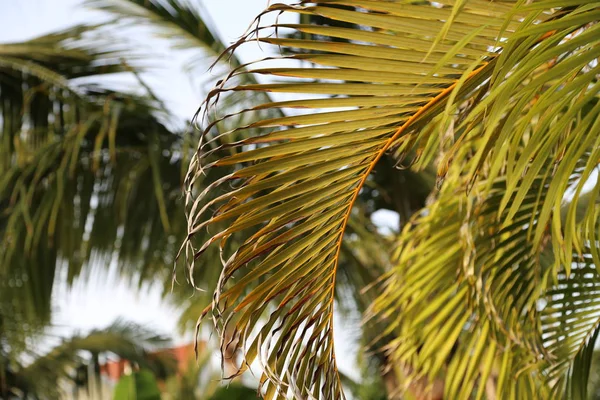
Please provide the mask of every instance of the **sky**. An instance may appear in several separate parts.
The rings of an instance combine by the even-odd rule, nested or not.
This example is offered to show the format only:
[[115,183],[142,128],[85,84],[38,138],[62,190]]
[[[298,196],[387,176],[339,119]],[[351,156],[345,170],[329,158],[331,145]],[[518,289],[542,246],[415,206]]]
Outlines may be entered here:
[[[112,271],[107,273],[104,269],[97,269],[87,282],[79,282],[72,289],[61,288],[57,291],[55,323],[64,333],[83,332],[95,328],[102,328],[120,317],[156,328],[159,333],[174,334],[176,343],[182,344],[192,340],[191,334],[180,336],[175,334],[178,312],[163,301],[160,295],[162,287],[150,287],[136,293]],[[95,23],[103,20],[103,16],[78,5],[80,0],[0,0],[0,43],[24,40],[79,23]],[[164,99],[170,109],[183,120],[192,118],[203,97],[201,91],[193,87],[191,77],[181,72],[183,65],[188,58],[170,51],[166,46],[162,47],[153,39],[151,49],[166,61],[159,69],[145,78],[158,95]],[[200,2],[212,19],[219,32],[221,39],[226,43],[233,42],[247,29],[253,18],[267,6],[267,0],[191,0]],[[337,357],[342,371],[356,377],[355,357],[360,315],[341,321],[336,317],[335,324],[335,340]],[[376,216],[379,225],[394,229],[397,216],[382,214]],[[250,60],[258,49],[249,47],[237,56],[244,60]],[[140,46],[148,46],[146,37],[137,37]],[[202,69],[201,74],[208,73]],[[391,225],[387,221],[395,221]]]

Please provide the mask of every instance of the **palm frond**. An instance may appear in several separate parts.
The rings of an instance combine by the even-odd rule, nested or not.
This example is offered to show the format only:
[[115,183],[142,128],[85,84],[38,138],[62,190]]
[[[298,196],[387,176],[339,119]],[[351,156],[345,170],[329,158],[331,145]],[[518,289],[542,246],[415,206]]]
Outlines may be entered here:
[[[459,13],[444,2],[407,4],[385,1],[329,1],[302,2],[294,6],[275,4],[264,13],[293,13],[361,25],[359,30],[325,25],[281,24],[257,28],[233,48],[253,40],[285,49],[280,59],[303,62],[301,67],[285,67],[270,58],[248,66],[248,71],[234,70],[228,77],[250,74],[269,75],[280,82],[229,86],[227,79],[213,90],[206,101],[209,106],[227,92],[264,92],[293,95],[293,100],[280,100],[240,110],[240,114],[268,108],[283,109],[287,115],[240,126],[230,132],[244,138],[233,142],[226,134],[214,137],[209,123],[188,175],[188,239],[182,247],[190,264],[212,245],[225,249],[231,237],[243,237],[244,242],[236,251],[222,254],[223,269],[211,312],[220,330],[234,325],[247,354],[241,372],[260,355],[264,363],[265,397],[306,396],[329,399],[342,397],[332,344],[334,289],[341,244],[354,203],[378,160],[393,147],[405,156],[414,147],[419,155],[432,154],[431,146],[439,146],[435,129],[425,129],[432,121],[442,126],[438,116],[451,113],[464,99],[485,92],[505,61],[504,50],[520,44],[518,56],[547,44],[543,40],[556,40],[552,33],[569,15],[581,28],[595,18],[594,12],[582,13],[585,8],[552,10],[545,4],[526,5],[498,2],[466,2]],[[195,187],[195,180],[211,169],[232,171],[203,191]],[[196,246],[194,235],[227,221],[228,228],[214,232],[209,240]],[[268,35],[271,29],[313,34],[312,40]],[[343,38],[349,42],[321,41],[318,36]],[[476,121],[478,107],[463,124]],[[462,328],[467,321],[457,320],[454,326]],[[438,32],[443,32],[435,46],[432,41]],[[231,155],[231,150],[240,148],[243,152]],[[259,283],[255,289],[247,289],[251,283]],[[214,143],[222,143],[215,149],[208,149]],[[233,182],[234,189],[222,187]]]
[[[217,36],[215,29],[209,17],[197,3],[193,3],[188,0],[88,0],[84,4],[91,8],[107,12],[121,20],[132,20],[138,23],[142,23],[154,29],[161,29],[165,38],[173,42],[175,47],[181,49],[201,49],[215,57],[219,56],[227,48]],[[234,62],[239,65],[235,57]]]
[[556,358],[555,363],[549,363],[547,372],[550,377],[558,382],[555,384],[557,393],[566,393],[566,397],[572,399],[587,399],[588,381],[592,358],[600,324],[600,310],[597,293],[600,286],[598,279],[598,273],[588,252],[583,262],[573,265],[569,277],[566,272],[561,273],[557,283],[546,292],[547,305],[544,309],[541,318],[544,343],[548,349]]
[[[387,324],[385,333],[397,337],[384,347],[392,363],[405,369],[405,385],[424,379],[432,383],[437,377],[445,375],[445,397],[458,398],[469,393],[485,394],[487,379],[495,379],[499,394],[516,390],[517,396],[530,396],[543,391],[537,384],[543,380],[535,374],[522,374],[520,384],[506,377],[513,376],[530,364],[535,364],[537,353],[545,354],[536,322],[538,300],[542,295],[551,275],[549,266],[531,257],[532,247],[527,241],[527,226],[535,224],[537,216],[530,208],[522,211],[512,226],[502,228],[496,220],[497,205],[506,187],[506,182],[498,181],[489,196],[479,203],[477,196],[469,197],[455,192],[464,188],[455,181],[461,177],[452,175],[446,178],[456,185],[446,185],[434,203],[418,214],[404,229],[397,244],[396,267],[385,282],[384,291],[373,307]],[[512,357],[503,367],[509,371],[500,374],[498,363],[506,352]],[[540,199],[536,190],[528,196],[529,205]],[[452,169],[452,174],[460,171],[460,167]]]
[[[597,34],[597,3],[565,8],[541,24],[525,25],[509,38],[496,62],[494,73],[478,94],[455,110],[454,142],[449,145],[438,168],[444,181],[439,197],[405,229],[398,244],[397,267],[386,283],[386,291],[375,306],[398,338],[386,348],[391,358],[408,370],[411,379],[445,377],[445,395],[450,398],[460,398],[469,393],[477,393],[478,398],[487,397],[490,386],[498,397],[584,398],[597,321],[596,306],[553,295],[571,286],[573,297],[595,298],[594,286],[577,286],[581,273],[593,281],[597,263],[589,263],[597,251],[597,179],[592,176],[597,164],[597,125]],[[422,154],[434,154],[441,144],[438,138],[425,136]],[[443,113],[421,132],[445,129]],[[547,5],[542,2],[523,6],[520,10],[543,10]],[[596,180],[596,185],[589,192],[583,188]],[[562,28],[545,31],[545,26]],[[581,262],[588,267],[580,271]]]
[[[225,60],[220,59],[221,54],[226,50],[227,46],[218,36],[217,31],[207,12],[199,4],[185,0],[87,0],[85,4],[90,8],[106,12],[115,17],[114,23],[116,27],[127,29],[132,23],[138,26],[146,26],[163,38],[168,46],[176,50],[193,50],[194,54],[190,61],[186,63],[185,69],[195,77],[201,73],[202,79],[200,83],[203,93],[208,91],[207,83],[212,86],[213,79],[206,79],[206,70],[198,71],[198,64],[205,68],[210,66],[211,70],[217,66],[227,68],[231,66],[235,68],[242,68],[242,63],[233,53]],[[264,92],[238,92],[229,94],[222,99],[222,106],[224,110],[239,107],[250,107],[254,104],[270,102],[270,96]],[[219,124],[218,129],[225,132],[232,127],[251,123],[257,120],[278,117],[282,116],[280,109],[267,109],[244,114],[235,119],[231,118],[226,124]],[[257,84],[254,76],[250,74],[238,75],[239,83],[250,84]],[[164,57],[161,53],[155,57]],[[196,81],[192,79],[194,86]]]

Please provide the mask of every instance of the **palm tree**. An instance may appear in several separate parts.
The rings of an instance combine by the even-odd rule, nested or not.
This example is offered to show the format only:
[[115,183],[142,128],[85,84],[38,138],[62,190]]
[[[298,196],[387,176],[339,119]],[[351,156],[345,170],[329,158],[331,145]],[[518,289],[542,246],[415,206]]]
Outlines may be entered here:
[[[86,391],[102,396],[99,378],[100,371],[99,355],[110,353],[129,360],[163,378],[173,374],[175,369],[174,359],[166,355],[156,356],[149,352],[154,349],[163,347],[169,343],[168,339],[138,325],[118,320],[104,329],[96,329],[83,336],[77,334],[68,338],[62,338],[59,343],[47,351],[41,352],[32,346],[15,356],[14,351],[5,347],[6,343],[0,342],[0,358],[2,362],[0,376],[0,393],[3,398],[14,398],[57,399],[67,395],[64,391],[70,388],[84,387]],[[89,387],[91,382],[95,382],[95,387]]]
[[[145,273],[162,260],[159,252],[169,252],[168,231],[179,229],[180,219],[168,210],[177,204],[175,193],[179,191],[177,166],[169,162],[171,154],[165,154],[160,149],[167,148],[175,152],[182,140],[161,122],[157,105],[152,100],[102,88],[90,80],[106,74],[121,73],[128,71],[128,65],[121,60],[121,50],[100,49],[89,27],[77,27],[67,31],[49,35],[26,42],[1,45],[1,100],[3,116],[2,149],[0,232],[6,245],[0,251],[2,270],[2,304],[12,308],[0,315],[28,314],[27,321],[43,326],[49,321],[52,287],[56,275],[65,271],[69,283],[79,276],[86,261],[94,258],[96,263],[108,263],[116,253],[126,274]],[[135,268],[137,262],[147,269]],[[161,191],[153,188],[161,184]],[[153,199],[147,193],[156,193]]]
[[[600,65],[600,2],[588,0],[519,2],[474,0],[451,1],[313,0],[291,5],[273,4],[261,15],[286,13],[319,18],[318,24],[276,22],[254,27],[230,51],[254,41],[280,50],[280,54],[234,70],[209,93],[204,110],[203,135],[186,177],[188,236],[182,247],[190,265],[213,247],[222,250],[222,270],[211,307],[202,314],[211,316],[222,337],[224,351],[237,344],[245,354],[239,374],[255,361],[262,362],[263,398],[344,398],[333,345],[333,316],[338,270],[353,216],[364,210],[354,207],[385,154],[393,154],[399,163],[417,171],[437,167],[437,186],[424,207],[408,219],[390,247],[392,267],[380,276],[378,298],[370,303],[365,316],[381,324],[376,339],[392,337],[375,350],[383,352],[397,383],[392,394],[449,398],[587,398],[587,383],[594,346],[600,327],[598,224],[598,162],[600,154]],[[234,117],[266,109],[282,110],[285,115],[238,126],[222,135],[206,117],[216,114],[218,123],[226,124],[233,113],[220,107],[227,93],[271,93],[274,99],[241,109]],[[199,180],[212,170],[220,170],[222,178],[203,188]],[[264,83],[245,83],[244,76],[270,76]]]
[[[12,326],[13,333],[43,329],[51,319],[51,298],[57,275],[71,285],[78,276],[88,276],[91,268],[105,268],[113,262],[118,263],[120,275],[137,283],[165,281],[165,294],[171,289],[172,267],[177,244],[186,231],[185,219],[177,210],[183,206],[182,180],[195,136],[182,127],[144,82],[143,75],[149,56],[134,51],[126,40],[113,34],[113,25],[80,26],[19,43],[0,44],[0,237],[3,244],[0,249],[0,330]],[[176,1],[161,5],[140,1],[121,0],[112,3],[123,8],[111,11],[123,13],[119,21],[136,18],[143,23],[151,22],[171,35],[173,47],[181,44],[178,38],[182,37],[202,55],[217,56],[225,47],[203,21],[197,8],[180,6],[175,14]],[[147,89],[143,96],[109,89],[102,77],[125,75]],[[218,271],[207,267],[195,278],[199,281],[216,282]],[[186,288],[176,292],[176,302],[189,297],[190,291]],[[103,7],[99,2],[90,2],[90,6]]]

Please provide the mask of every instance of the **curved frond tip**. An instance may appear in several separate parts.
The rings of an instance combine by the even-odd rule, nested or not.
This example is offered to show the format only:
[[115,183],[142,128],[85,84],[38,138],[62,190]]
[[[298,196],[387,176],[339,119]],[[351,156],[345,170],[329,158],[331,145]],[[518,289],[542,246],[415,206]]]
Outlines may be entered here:
[[[259,26],[234,45],[233,49],[256,40],[278,54],[236,69],[209,94],[202,114],[204,134],[187,176],[188,236],[182,248],[189,263],[191,282],[194,262],[209,246],[220,246],[223,268],[209,313],[222,334],[222,352],[231,354],[231,347],[243,349],[244,360],[237,373],[242,373],[254,362],[262,363],[262,392],[265,398],[301,398],[334,399],[344,398],[334,355],[333,330],[334,294],[338,259],[346,225],[362,187],[384,153],[394,148],[402,158],[415,148],[421,164],[430,161],[441,143],[436,132],[450,120],[457,120],[456,145],[443,155],[441,172],[454,157],[472,171],[459,179],[463,193],[476,182],[478,190],[491,189],[502,173],[516,165],[512,159],[498,167],[484,163],[498,139],[497,122],[507,113],[499,107],[505,102],[506,85],[521,84],[512,68],[521,61],[525,71],[538,71],[550,53],[537,60],[535,49],[550,50],[574,31],[598,20],[589,2],[570,2],[568,7],[549,1],[534,2],[470,1],[407,2],[375,0],[321,0],[292,5],[273,4],[260,18],[286,13],[318,18],[330,22],[317,25],[278,23]],[[485,349],[483,340],[471,342],[485,368],[450,364],[456,381],[485,379],[490,373],[500,347],[509,349],[519,332]],[[501,317],[475,325],[466,316],[457,316],[423,352],[434,355],[444,337],[457,337],[467,325],[485,338]],[[273,100],[243,108],[238,113],[219,115],[220,105],[231,92],[270,93]],[[512,175],[501,179],[511,195],[494,197],[506,219],[499,222],[498,229],[520,215],[510,204],[517,186]],[[444,287],[445,293],[455,307],[474,291],[468,278],[462,288]],[[225,177],[201,190],[197,183],[207,168],[221,169]],[[269,76],[267,83],[236,84],[238,75]],[[256,120],[255,115],[266,108],[284,111],[281,117]],[[579,56],[580,66],[596,56],[597,46]],[[522,202],[535,187],[533,178],[515,200]],[[205,242],[196,244],[195,237],[206,229],[212,236]],[[426,361],[441,369],[447,360],[440,356]],[[447,386],[448,393],[464,394],[467,386]],[[458,145],[466,142],[481,145],[460,150]],[[447,275],[434,273],[431,284]],[[523,310],[533,306],[529,303],[517,305]],[[228,122],[235,118],[236,125],[228,130]],[[574,52],[582,47],[570,41]],[[356,28],[338,27],[343,24],[355,24]],[[461,230],[461,220],[456,219],[456,229]],[[416,324],[429,318],[425,316],[412,322]],[[434,370],[420,370],[421,377]],[[448,276],[456,276],[456,270],[448,270]],[[496,224],[497,214],[488,212]],[[438,322],[448,315],[436,316]],[[493,149],[502,156],[502,149]]]

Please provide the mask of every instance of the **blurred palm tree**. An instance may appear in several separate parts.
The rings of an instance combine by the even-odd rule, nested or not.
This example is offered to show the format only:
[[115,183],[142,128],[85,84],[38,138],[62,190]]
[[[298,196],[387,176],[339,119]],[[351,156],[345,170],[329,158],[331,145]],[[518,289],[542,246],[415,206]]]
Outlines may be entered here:
[[[91,268],[105,268],[115,263],[121,275],[137,283],[164,281],[166,288],[170,288],[172,265],[181,237],[185,235],[185,221],[181,213],[183,168],[191,154],[189,143],[194,142],[194,133],[180,127],[160,100],[142,80],[143,60],[152,56],[136,54],[123,37],[112,35],[113,26],[80,26],[19,43],[0,44],[0,237],[4,245],[0,249],[0,319],[5,320],[9,315],[16,322],[11,325],[26,328],[44,327],[50,320],[53,285],[59,279],[70,284],[83,273],[89,274]],[[133,18],[168,30],[174,47],[180,47],[183,36],[202,57],[215,58],[225,47],[204,22],[198,9],[174,2],[121,1],[112,2],[90,2],[90,6],[118,13],[120,19]],[[141,95],[110,89],[102,77],[124,75],[139,83],[145,93]],[[206,267],[201,274],[206,281],[216,281],[219,272]],[[122,8],[108,8],[108,3]]]
[[[77,338],[23,368],[17,365],[34,338],[42,338],[51,320],[53,291],[57,281],[72,284],[79,276],[88,277],[93,269],[105,270],[115,264],[121,276],[139,285],[149,282],[164,282],[165,292],[171,288],[173,260],[187,225],[181,211],[184,203],[181,189],[184,169],[194,135],[181,127],[142,79],[144,58],[132,50],[125,38],[115,37],[108,26],[77,26],[66,30],[18,43],[0,43],[0,242],[0,320],[1,362],[11,368],[2,370],[4,377],[21,385],[31,385],[36,373],[45,374],[39,367],[59,356],[63,363],[74,363],[73,351],[91,341],[97,345],[95,352],[112,351],[112,342],[98,339],[98,332],[92,332],[86,343]],[[171,31],[193,39],[203,56],[215,56],[224,46],[206,29],[197,9],[189,8],[176,15],[170,14]],[[142,95],[111,89],[103,77],[126,76],[144,90]],[[148,10],[149,15],[166,16],[165,9],[142,2],[121,1]],[[199,281],[217,281],[218,269],[206,268],[196,277]],[[189,300],[188,288],[175,292],[174,301]],[[14,388],[32,393],[33,388],[10,385]]]
[[1,363],[0,380],[0,395],[4,398],[15,398],[56,399],[73,394],[80,390],[87,392],[93,398],[106,398],[107,393],[103,394],[100,378],[100,356],[108,354],[122,358],[150,371],[157,377],[166,378],[174,373],[176,365],[174,358],[165,353],[158,356],[150,352],[169,344],[169,340],[135,324],[118,320],[106,328],[93,330],[85,335],[76,335],[66,338],[45,336],[48,342],[60,342],[47,351],[38,351],[33,344],[33,338],[29,338],[29,348],[21,351],[16,356],[8,343],[0,342],[0,359]]

